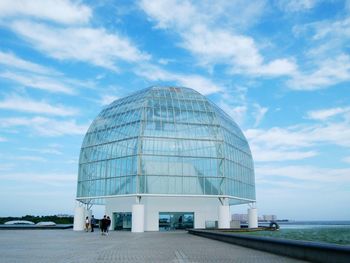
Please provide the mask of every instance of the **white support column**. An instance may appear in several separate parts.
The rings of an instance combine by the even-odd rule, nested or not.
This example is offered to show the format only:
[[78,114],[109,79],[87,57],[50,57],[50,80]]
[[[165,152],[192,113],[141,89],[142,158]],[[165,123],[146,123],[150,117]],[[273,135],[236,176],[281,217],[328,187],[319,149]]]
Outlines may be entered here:
[[73,229],[75,231],[80,231],[84,230],[85,218],[85,208],[81,205],[78,204],[78,201],[75,208],[74,218],[74,222]]
[[258,223],[257,208],[255,207],[250,207],[248,210],[248,228],[258,228]]
[[219,229],[230,228],[230,209],[228,204],[227,203],[227,198],[221,198],[219,199],[221,204],[219,205],[218,226]]
[[144,206],[145,205],[141,204],[140,205],[141,197],[136,197],[136,200],[137,204],[132,205],[132,232],[138,233],[143,232],[144,232]]

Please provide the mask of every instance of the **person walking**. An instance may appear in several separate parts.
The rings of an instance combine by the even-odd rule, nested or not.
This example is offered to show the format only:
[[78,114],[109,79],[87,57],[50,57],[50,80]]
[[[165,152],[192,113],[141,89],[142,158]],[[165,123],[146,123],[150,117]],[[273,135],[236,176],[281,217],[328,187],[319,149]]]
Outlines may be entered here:
[[111,220],[109,216],[107,216],[106,223],[106,233],[108,236],[108,232],[111,224]]
[[103,219],[100,220],[100,224],[101,234],[103,235],[107,234],[106,233],[107,219],[105,214],[103,218]]
[[90,217],[86,216],[85,223],[85,231],[88,232],[89,230],[89,224],[90,226],[89,218]]
[[94,232],[94,227],[96,223],[96,221],[94,217],[94,215],[92,215],[90,222],[91,232]]

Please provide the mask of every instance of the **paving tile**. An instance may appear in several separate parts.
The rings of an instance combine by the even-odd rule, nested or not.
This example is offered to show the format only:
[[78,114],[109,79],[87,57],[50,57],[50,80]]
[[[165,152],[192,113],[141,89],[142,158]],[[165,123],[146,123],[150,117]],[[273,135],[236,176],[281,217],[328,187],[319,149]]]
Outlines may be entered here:
[[96,232],[91,233],[81,232],[75,232],[71,230],[0,230],[0,263],[39,263],[43,262],[58,263],[84,263],[139,262],[148,262],[152,263],[163,262],[185,263],[189,262],[193,263],[206,262],[282,262],[303,262],[297,260],[264,252],[201,237],[191,235],[184,231],[168,232],[150,232],[142,233],[120,232],[110,232],[110,236],[103,236]]

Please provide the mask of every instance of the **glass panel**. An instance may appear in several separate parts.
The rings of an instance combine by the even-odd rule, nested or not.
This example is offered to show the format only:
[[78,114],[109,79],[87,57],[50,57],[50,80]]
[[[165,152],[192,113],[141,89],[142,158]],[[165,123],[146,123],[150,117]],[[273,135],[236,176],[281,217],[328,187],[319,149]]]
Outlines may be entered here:
[[113,223],[114,221],[113,229],[116,230],[129,230],[130,232],[132,225],[132,213],[130,212],[122,212],[124,213],[119,212],[117,213],[113,213]]
[[181,229],[194,228],[194,213],[192,212],[160,212],[159,215],[159,230],[162,231],[167,231]]
[[253,162],[248,144],[242,132],[234,121],[218,107],[196,91],[186,88],[164,87],[151,87],[114,102],[101,111],[91,125],[84,139],[80,153],[77,197],[97,197],[108,195],[132,194],[141,193],[154,194],[215,195],[225,195],[255,200],[255,186]]

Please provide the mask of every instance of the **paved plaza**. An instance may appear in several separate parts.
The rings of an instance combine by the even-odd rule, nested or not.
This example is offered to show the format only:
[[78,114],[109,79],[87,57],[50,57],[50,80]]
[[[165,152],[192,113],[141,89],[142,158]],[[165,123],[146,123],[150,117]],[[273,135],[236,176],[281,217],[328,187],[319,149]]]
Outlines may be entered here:
[[0,230],[0,263],[39,263],[43,262],[48,263],[89,263],[95,262],[99,263],[124,262],[236,262],[303,262],[297,260],[221,242],[191,235],[184,231],[178,232],[150,232],[142,233],[120,232],[110,232],[110,236],[101,236],[98,231],[93,233],[79,232],[75,232],[71,230]]

